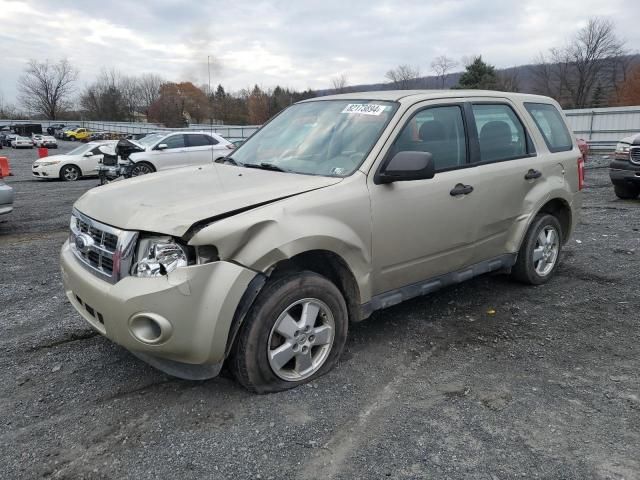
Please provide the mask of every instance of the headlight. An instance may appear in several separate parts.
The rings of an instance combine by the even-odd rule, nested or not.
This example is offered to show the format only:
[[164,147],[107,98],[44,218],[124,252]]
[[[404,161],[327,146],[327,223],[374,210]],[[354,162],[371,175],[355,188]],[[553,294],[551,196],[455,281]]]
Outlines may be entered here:
[[630,145],[625,143],[617,143],[615,151],[615,153],[620,154],[628,154],[630,149]]
[[41,166],[46,166],[55,165],[61,162],[59,161],[61,160],[53,160],[49,161],[43,161],[36,163]]
[[141,239],[138,248],[138,260],[133,269],[133,275],[140,277],[153,277],[165,275],[180,267],[188,266],[188,257],[185,249],[170,237],[151,237]]

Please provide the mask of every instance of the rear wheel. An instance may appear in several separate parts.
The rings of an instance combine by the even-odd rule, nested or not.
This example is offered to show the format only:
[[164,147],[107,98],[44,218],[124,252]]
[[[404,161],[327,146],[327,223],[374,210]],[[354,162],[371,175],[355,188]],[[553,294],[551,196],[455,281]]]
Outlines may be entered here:
[[559,221],[555,216],[548,214],[538,214],[528,230],[519,252],[517,260],[512,270],[512,276],[517,280],[524,283],[535,285],[547,282],[553,275],[558,266],[562,243],[562,231]]
[[60,173],[60,178],[65,181],[78,181],[81,176],[81,171],[77,166],[73,165],[66,165],[61,168]]
[[636,199],[640,194],[640,188],[635,187],[631,185],[614,184],[614,190],[617,197],[621,199]]
[[300,272],[267,283],[251,308],[239,332],[231,354],[229,365],[238,381],[249,390],[261,393],[283,391],[310,381],[326,373],[333,368],[343,351],[348,329],[348,315],[345,300],[336,286],[326,278],[313,272]]

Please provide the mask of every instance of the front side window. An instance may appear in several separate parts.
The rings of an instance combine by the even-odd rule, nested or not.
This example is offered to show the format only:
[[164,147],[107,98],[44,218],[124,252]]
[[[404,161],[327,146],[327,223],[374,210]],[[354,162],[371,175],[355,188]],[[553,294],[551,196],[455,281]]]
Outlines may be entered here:
[[436,171],[451,169],[462,166],[466,163],[467,155],[466,138],[461,106],[443,106],[428,108],[418,112],[406,123],[391,149],[391,154],[394,155],[401,151],[419,151],[431,153]]
[[232,153],[232,160],[241,165],[284,170],[290,172],[306,174],[343,177],[351,174],[361,165],[397,109],[397,104],[393,102],[370,100],[322,100],[297,104],[288,108],[252,136]]
[[531,148],[523,125],[511,107],[505,104],[473,104],[472,108],[478,135],[481,162],[489,162],[520,158],[527,156]]
[[573,149],[573,142],[570,134],[561,116],[556,107],[550,104],[534,103],[525,103],[525,107],[532,117],[536,125],[542,134],[549,150],[552,153],[564,151],[569,151]]
[[166,144],[168,149],[184,148],[185,146],[184,135],[180,134],[174,135],[168,137],[159,143]]

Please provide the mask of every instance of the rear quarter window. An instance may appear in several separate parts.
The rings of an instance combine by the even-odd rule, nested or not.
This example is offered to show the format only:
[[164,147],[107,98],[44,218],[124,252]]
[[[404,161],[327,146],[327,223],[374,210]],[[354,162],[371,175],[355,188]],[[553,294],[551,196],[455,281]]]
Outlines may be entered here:
[[536,125],[541,133],[550,152],[554,153],[556,152],[569,151],[573,149],[573,141],[570,133],[560,113],[554,105],[549,104],[524,102],[525,107],[533,119]]

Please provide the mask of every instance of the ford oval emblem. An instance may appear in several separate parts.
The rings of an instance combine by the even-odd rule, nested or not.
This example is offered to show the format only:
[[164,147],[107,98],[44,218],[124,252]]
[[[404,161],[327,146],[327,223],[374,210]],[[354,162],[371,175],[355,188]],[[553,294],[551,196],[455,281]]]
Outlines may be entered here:
[[83,233],[81,233],[75,237],[75,245],[78,251],[82,253],[87,253],[94,242],[92,237]]

